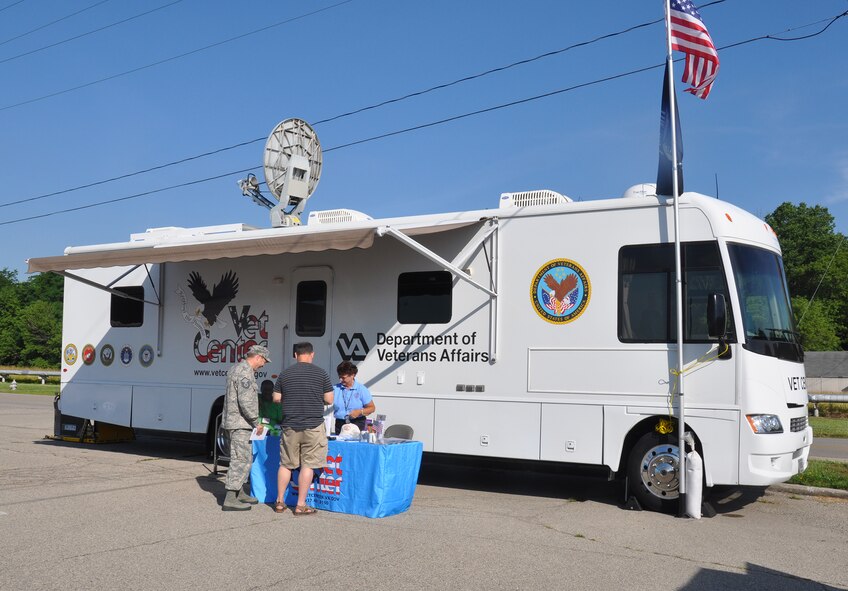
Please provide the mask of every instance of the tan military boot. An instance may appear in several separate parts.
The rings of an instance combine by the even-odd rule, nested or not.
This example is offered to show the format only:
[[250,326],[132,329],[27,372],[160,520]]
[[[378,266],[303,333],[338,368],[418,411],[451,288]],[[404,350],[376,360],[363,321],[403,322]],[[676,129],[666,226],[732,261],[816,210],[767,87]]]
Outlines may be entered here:
[[251,505],[258,504],[258,499],[252,496],[246,492],[244,488],[238,491],[237,497],[240,502],[245,503]]
[[237,511],[250,510],[252,505],[239,501],[237,496],[237,492],[235,491],[228,490],[222,506],[222,511]]

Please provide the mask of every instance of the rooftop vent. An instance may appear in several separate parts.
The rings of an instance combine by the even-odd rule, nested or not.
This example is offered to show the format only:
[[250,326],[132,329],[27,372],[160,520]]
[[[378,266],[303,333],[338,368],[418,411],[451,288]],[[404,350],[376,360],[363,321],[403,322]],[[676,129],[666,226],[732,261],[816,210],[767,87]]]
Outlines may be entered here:
[[366,214],[354,210],[346,209],[332,209],[334,210],[314,211],[309,213],[307,225],[319,225],[371,220],[372,218]]
[[568,197],[551,190],[538,190],[536,191],[531,191],[511,193],[501,193],[499,208],[518,207],[524,207],[542,205],[553,205],[564,204],[573,201]]
[[657,188],[655,183],[641,183],[630,187],[623,193],[623,198],[638,197],[657,197]]

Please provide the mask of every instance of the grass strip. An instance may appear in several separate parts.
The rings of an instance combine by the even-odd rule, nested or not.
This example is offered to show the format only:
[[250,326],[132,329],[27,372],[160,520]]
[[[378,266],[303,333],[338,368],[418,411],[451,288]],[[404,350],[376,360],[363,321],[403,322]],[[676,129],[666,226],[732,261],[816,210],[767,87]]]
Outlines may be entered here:
[[814,487],[848,490],[848,463],[844,462],[811,459],[807,468],[804,473],[793,476],[788,482],[791,484],[796,484]]
[[813,429],[814,437],[831,438],[848,438],[848,418],[814,417],[809,417],[809,422]]
[[7,381],[0,383],[0,393],[34,394],[39,395],[48,395],[52,396],[59,392],[59,384],[45,384],[17,383],[15,391],[11,389],[11,381]]

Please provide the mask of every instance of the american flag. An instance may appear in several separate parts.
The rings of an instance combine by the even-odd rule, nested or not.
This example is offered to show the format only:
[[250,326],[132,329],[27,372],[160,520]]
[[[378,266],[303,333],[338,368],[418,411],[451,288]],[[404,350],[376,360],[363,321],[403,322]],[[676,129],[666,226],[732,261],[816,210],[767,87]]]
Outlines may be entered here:
[[696,7],[691,0],[670,0],[670,33],[672,45],[672,49],[686,53],[685,70],[682,81],[693,86],[684,90],[700,98],[706,99],[710,92],[712,84],[715,79],[719,69],[719,60],[717,51]]

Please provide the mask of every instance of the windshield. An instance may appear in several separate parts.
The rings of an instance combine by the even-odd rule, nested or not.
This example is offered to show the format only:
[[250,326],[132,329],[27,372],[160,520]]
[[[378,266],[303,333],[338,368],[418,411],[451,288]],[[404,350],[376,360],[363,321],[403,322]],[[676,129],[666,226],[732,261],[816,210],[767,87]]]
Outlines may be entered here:
[[803,361],[803,356],[799,336],[795,329],[781,257],[775,253],[763,249],[737,244],[729,244],[728,248],[739,298],[745,342],[744,347],[756,353],[794,361]]

